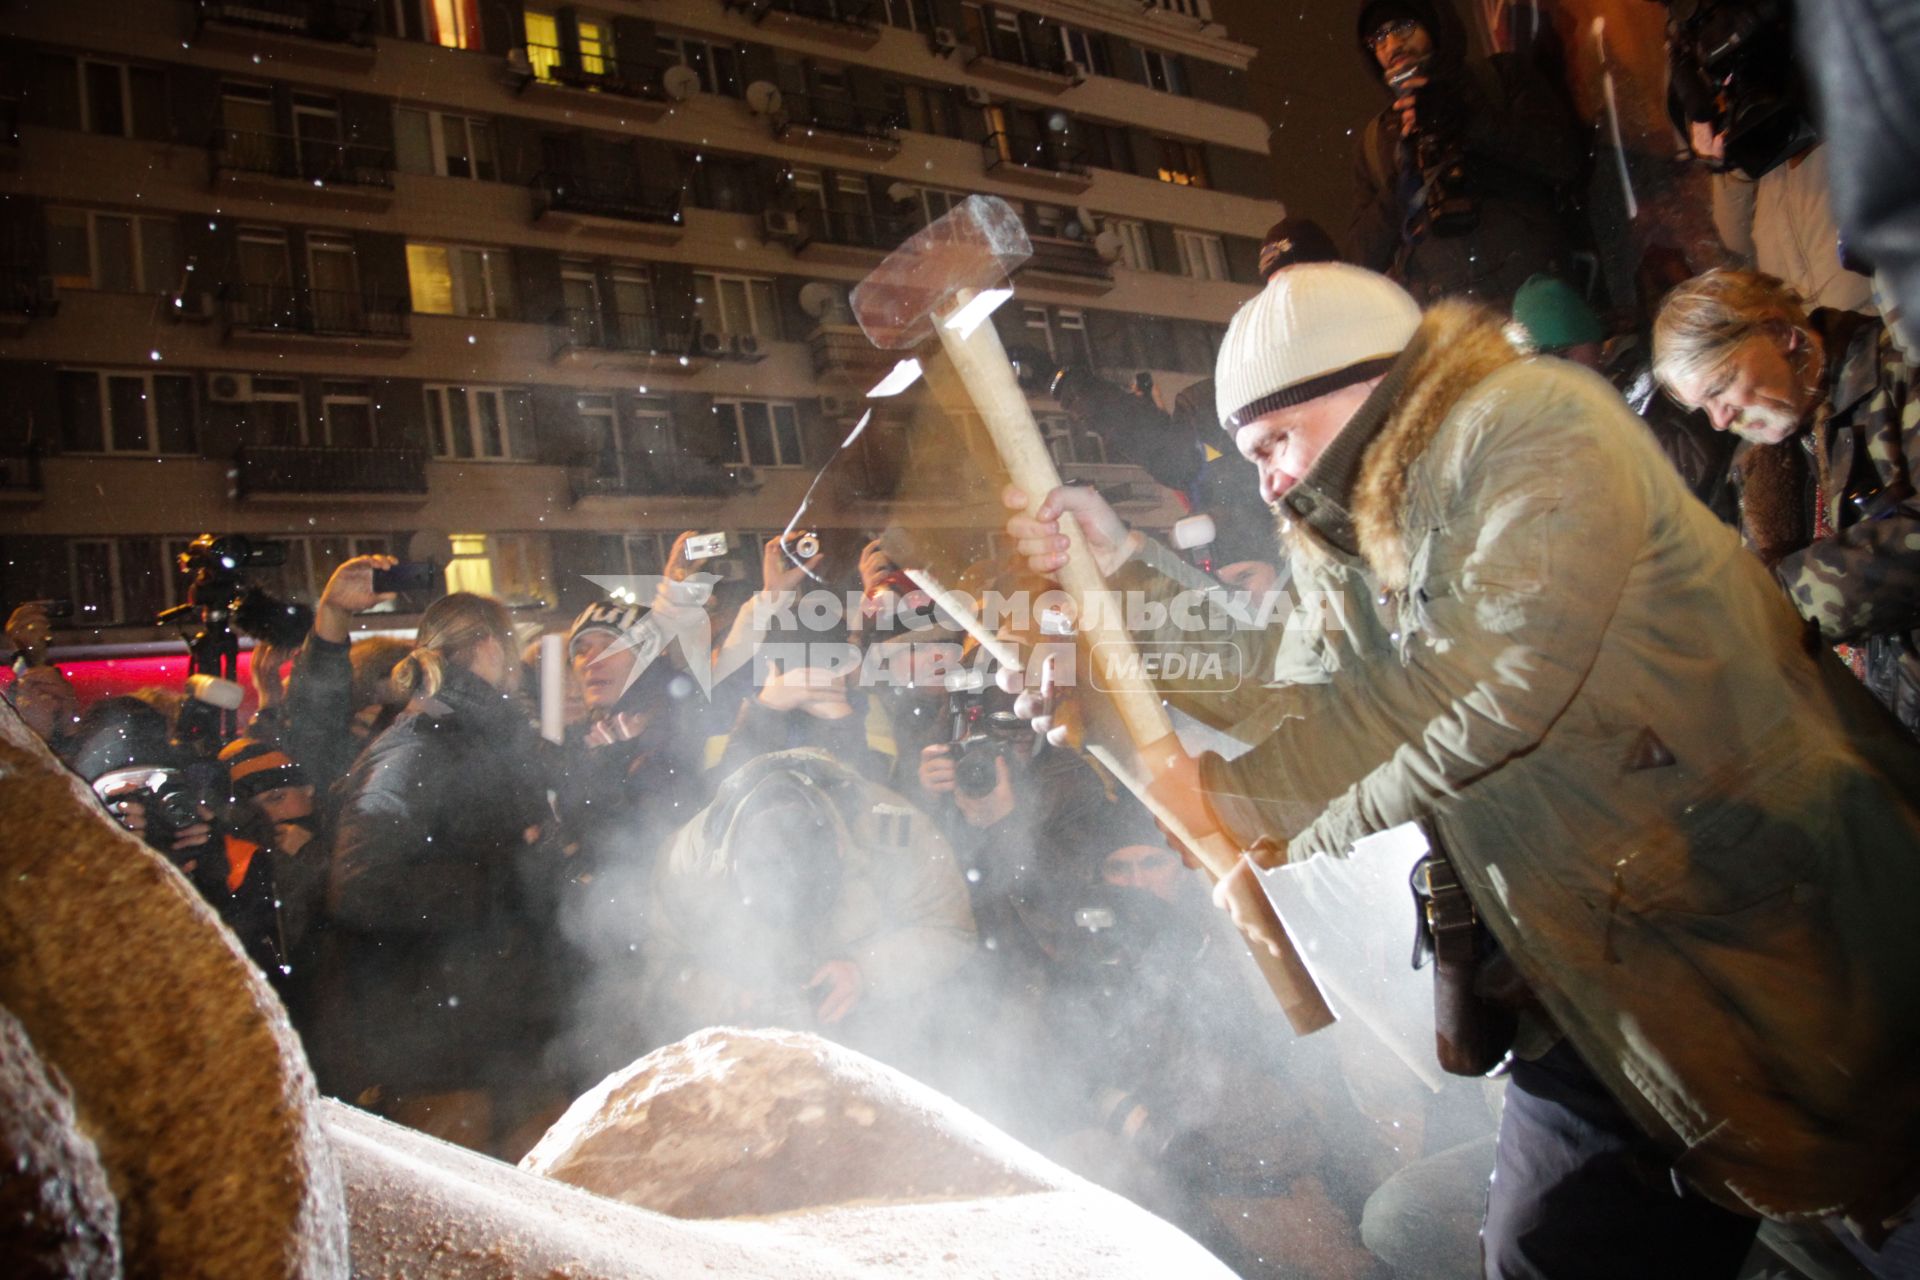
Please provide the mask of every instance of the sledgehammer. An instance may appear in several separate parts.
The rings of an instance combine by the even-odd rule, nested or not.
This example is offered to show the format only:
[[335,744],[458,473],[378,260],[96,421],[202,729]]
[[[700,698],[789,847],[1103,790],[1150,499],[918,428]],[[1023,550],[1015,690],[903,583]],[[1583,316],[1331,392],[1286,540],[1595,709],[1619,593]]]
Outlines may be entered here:
[[[988,431],[1014,485],[1029,495],[1033,507],[1062,483],[989,316],[1010,295],[1009,274],[1032,255],[1032,245],[1017,213],[1001,198],[974,195],[908,240],[851,293],[854,313],[867,337],[883,350],[910,350],[936,336]],[[1142,765],[1120,779],[1157,813],[1162,807],[1148,801],[1143,788],[1183,755],[1162,700],[1141,672],[1130,636],[1105,610],[1092,606],[1106,584],[1071,517],[1060,522],[1069,542],[1068,561],[1057,577],[1075,603],[1091,661],[1102,663],[1106,687]],[[1332,1023],[1333,1015],[1258,885],[1247,885],[1237,913],[1263,922],[1272,936],[1287,940],[1280,957],[1256,942],[1251,951],[1296,1032],[1304,1035]],[[1216,881],[1232,873],[1241,852],[1222,831],[1189,832],[1186,842]]]

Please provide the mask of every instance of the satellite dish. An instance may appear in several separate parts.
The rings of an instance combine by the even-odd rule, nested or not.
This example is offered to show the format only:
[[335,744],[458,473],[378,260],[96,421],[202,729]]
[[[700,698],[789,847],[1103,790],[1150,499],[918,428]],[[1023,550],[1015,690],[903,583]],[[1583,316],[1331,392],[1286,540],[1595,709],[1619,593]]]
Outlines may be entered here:
[[661,84],[666,95],[674,101],[685,101],[701,90],[701,81],[697,72],[683,64],[677,64],[668,68],[663,72]]
[[754,113],[760,115],[772,115],[780,110],[782,103],[782,96],[777,84],[763,80],[750,83],[745,92],[746,102]]
[[1122,256],[1123,242],[1119,234],[1110,230],[1102,232],[1093,239],[1094,247],[1101,257],[1108,262],[1116,261]]
[[1086,235],[1085,226],[1077,218],[1068,220],[1061,228],[1062,237],[1068,240],[1077,242],[1083,240]]
[[889,199],[896,204],[906,204],[914,202],[918,197],[919,189],[912,184],[904,181],[897,181],[888,186],[886,193]]
[[802,286],[798,296],[799,305],[804,312],[815,319],[823,319],[842,310],[842,300],[840,290],[827,282],[815,281]]

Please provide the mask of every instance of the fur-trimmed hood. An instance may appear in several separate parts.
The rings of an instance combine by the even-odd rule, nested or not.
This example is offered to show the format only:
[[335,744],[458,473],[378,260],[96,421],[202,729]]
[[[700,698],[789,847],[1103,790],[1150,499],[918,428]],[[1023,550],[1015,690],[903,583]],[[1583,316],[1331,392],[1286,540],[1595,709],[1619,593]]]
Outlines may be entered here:
[[1396,591],[1408,585],[1409,553],[1402,527],[1410,468],[1426,453],[1437,431],[1461,399],[1487,377],[1522,357],[1506,336],[1504,321],[1493,311],[1469,302],[1447,301],[1431,307],[1404,355],[1404,384],[1380,430],[1364,454],[1350,503],[1360,552],[1383,586]]

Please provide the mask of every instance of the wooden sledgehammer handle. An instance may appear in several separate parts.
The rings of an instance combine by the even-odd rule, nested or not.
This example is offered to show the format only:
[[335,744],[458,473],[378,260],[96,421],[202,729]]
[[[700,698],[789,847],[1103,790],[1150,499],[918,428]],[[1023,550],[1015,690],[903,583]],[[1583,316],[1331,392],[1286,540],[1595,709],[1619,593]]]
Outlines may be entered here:
[[[1161,773],[1167,752],[1180,750],[1160,695],[1141,674],[1130,635],[1116,622],[1111,609],[1090,609],[1088,604],[1107,588],[1076,522],[1070,516],[1059,523],[1069,542],[1067,563],[1057,573],[1062,586],[1075,603],[1089,644],[1089,665],[1100,667],[1115,709],[1150,776],[1143,779],[1135,769],[1113,769],[1117,777],[1164,822],[1165,808],[1147,795],[1147,785]],[[992,439],[1013,483],[1028,495],[1030,515],[1061,480],[992,322],[983,320],[966,336],[939,322],[934,325],[943,347]],[[1259,901],[1241,901],[1241,910],[1263,917],[1267,931],[1284,942],[1285,957],[1276,957],[1257,941],[1249,947],[1296,1033],[1305,1035],[1335,1020],[1265,895],[1256,887],[1253,894]],[[1201,859],[1215,880],[1227,877],[1237,865],[1241,853],[1222,832],[1186,832],[1174,825],[1175,835]]]

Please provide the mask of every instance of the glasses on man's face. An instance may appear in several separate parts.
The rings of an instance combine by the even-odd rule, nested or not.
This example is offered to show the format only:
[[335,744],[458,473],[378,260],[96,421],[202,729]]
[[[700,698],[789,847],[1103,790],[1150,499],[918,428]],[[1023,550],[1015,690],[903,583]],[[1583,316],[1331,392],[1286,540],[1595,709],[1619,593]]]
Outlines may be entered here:
[[1411,18],[1399,18],[1384,23],[1367,38],[1368,47],[1376,51],[1390,39],[1406,41],[1420,25]]

